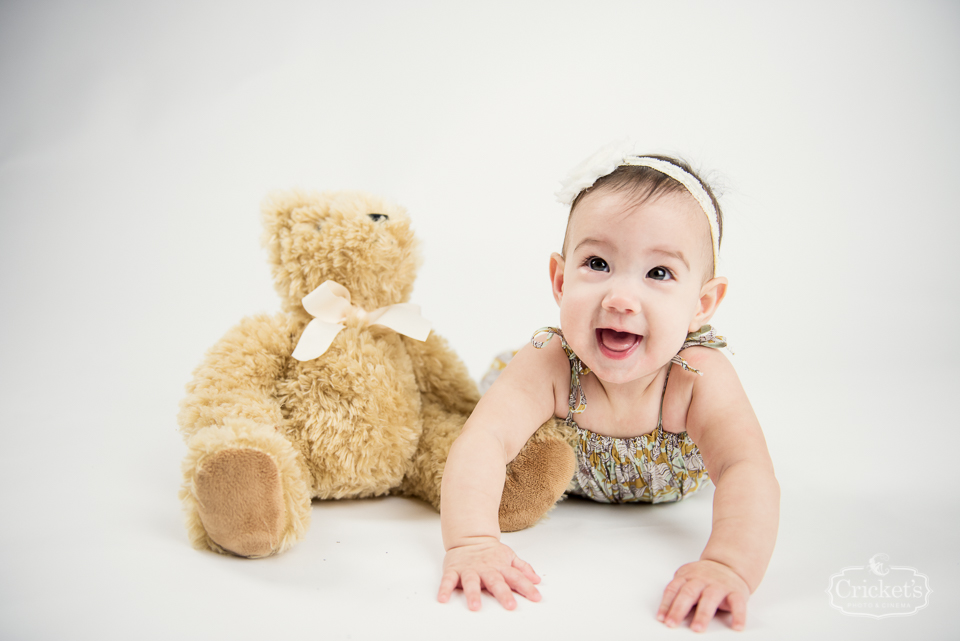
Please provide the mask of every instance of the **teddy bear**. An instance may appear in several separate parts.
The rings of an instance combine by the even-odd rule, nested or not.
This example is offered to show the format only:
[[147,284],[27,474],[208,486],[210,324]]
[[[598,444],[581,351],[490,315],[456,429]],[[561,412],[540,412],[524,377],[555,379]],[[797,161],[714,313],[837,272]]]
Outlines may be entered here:
[[[263,237],[283,311],[245,318],[210,349],[190,380],[177,419],[188,449],[182,465],[183,479],[180,494],[193,547],[249,558],[259,558],[283,552],[305,537],[311,519],[312,501],[396,494],[420,498],[439,510],[440,484],[448,450],[478,401],[478,390],[460,359],[409,303],[420,258],[407,211],[388,199],[354,191],[317,192],[291,191],[274,193],[263,202]],[[539,429],[508,468],[500,512],[501,530],[512,531],[535,524],[562,496],[575,470],[570,438],[561,421],[550,420]]]

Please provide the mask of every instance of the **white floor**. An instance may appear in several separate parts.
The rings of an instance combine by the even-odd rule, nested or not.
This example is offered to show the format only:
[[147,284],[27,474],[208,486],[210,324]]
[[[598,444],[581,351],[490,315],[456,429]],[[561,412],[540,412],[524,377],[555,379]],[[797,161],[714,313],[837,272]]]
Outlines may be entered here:
[[[470,613],[459,595],[446,605],[435,602],[441,558],[437,515],[423,503],[397,497],[316,505],[309,538],[286,555],[253,562],[194,551],[187,545],[170,492],[142,491],[143,481],[93,497],[87,488],[64,492],[39,509],[36,494],[6,502],[13,514],[29,515],[33,522],[4,533],[3,639],[173,639],[329,638],[333,639],[432,638],[576,638],[598,633],[596,628],[648,638],[674,638],[682,632],[665,628],[653,619],[661,590],[679,565],[696,557],[709,531],[709,495],[671,507],[613,507],[568,499],[537,527],[505,537],[543,575],[541,603],[520,602],[517,610],[508,613],[487,597],[480,613]],[[783,503],[782,535],[767,578],[750,602],[748,630],[739,634],[728,629],[726,616],[714,621],[707,633],[783,639],[838,638],[852,639],[955,638],[956,626],[947,619],[957,596],[955,536],[943,526],[932,532],[921,523],[957,523],[956,506],[944,515],[941,501],[924,500],[905,511],[885,498],[866,495],[819,500],[787,491]],[[929,606],[911,617],[875,619],[848,617],[831,608],[826,591],[830,576],[845,567],[862,565],[878,550],[889,553],[893,562],[914,566],[930,578]]]
[[[184,448],[174,421],[184,384],[206,348],[244,315],[278,309],[259,240],[258,202],[270,188],[363,188],[396,198],[411,211],[425,259],[413,298],[479,379],[493,354],[520,344],[533,329],[557,320],[545,277],[547,258],[562,238],[564,213],[551,199],[556,180],[598,145],[626,133],[657,151],[681,152],[725,183],[726,232],[721,267],[733,285],[716,322],[738,354],[733,359],[765,430],[783,491],[781,533],[767,577],[750,602],[746,639],[956,639],[955,604],[960,602],[960,496],[953,473],[960,438],[955,406],[960,350],[951,333],[959,311],[956,176],[960,174],[960,9],[943,2],[815,2],[793,7],[742,1],[708,5],[653,2],[407,3],[216,3],[3,3],[0,7],[0,333],[0,639],[84,639],[679,638],[692,632],[666,629],[653,618],[660,593],[676,568],[699,555],[710,529],[710,493],[678,505],[613,507],[568,500],[535,528],[505,537],[542,574],[543,601],[506,612],[488,598],[479,614],[468,612],[460,596],[444,606],[435,601],[442,555],[437,514],[422,503],[397,497],[315,504],[308,538],[282,556],[252,562],[194,551],[187,542],[176,497]],[[906,617],[856,618],[833,608],[826,590],[832,575],[880,554],[930,577],[928,607]],[[707,633],[734,635],[721,617]]]

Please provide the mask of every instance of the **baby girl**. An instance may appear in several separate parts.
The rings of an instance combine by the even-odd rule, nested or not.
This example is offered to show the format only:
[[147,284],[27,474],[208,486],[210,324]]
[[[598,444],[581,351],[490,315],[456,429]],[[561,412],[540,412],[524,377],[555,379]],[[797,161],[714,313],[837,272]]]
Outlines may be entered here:
[[483,587],[507,609],[515,608],[514,592],[537,602],[539,575],[500,539],[498,512],[507,466],[539,426],[556,415],[577,431],[577,467],[569,492],[602,502],[678,501],[712,481],[715,486],[712,532],[699,559],[681,566],[666,587],[656,617],[673,628],[696,609],[690,628],[702,632],[718,610],[730,611],[733,628],[744,628],[747,599],[761,581],[774,548],[779,518],[779,488],[761,428],[732,365],[718,348],[727,343],[707,324],[726,294],[728,281],[716,273],[722,226],[721,212],[711,189],[683,162],[663,156],[639,156],[609,147],[580,165],[559,195],[571,205],[562,251],[550,257],[550,281],[560,312],[560,327],[538,329],[531,342],[516,354],[480,402],[450,451],[441,486],[441,524],[446,552],[438,599],[445,603],[455,588],[462,587],[470,610],[478,610]]

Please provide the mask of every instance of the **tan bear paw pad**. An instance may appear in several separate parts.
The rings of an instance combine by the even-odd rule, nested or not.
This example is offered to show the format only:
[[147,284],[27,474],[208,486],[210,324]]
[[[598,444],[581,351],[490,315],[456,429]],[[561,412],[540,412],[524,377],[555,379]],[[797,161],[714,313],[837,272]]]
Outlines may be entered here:
[[260,557],[272,554],[279,545],[284,525],[284,505],[280,473],[272,458],[264,452],[252,449],[226,449],[204,458],[195,479],[195,488],[201,522],[210,538],[225,550],[242,557]]
[[518,531],[533,525],[551,509],[562,496],[569,484],[575,471],[576,460],[571,446],[562,440],[547,440],[538,442],[529,441],[508,468],[499,513],[500,528],[502,532]]

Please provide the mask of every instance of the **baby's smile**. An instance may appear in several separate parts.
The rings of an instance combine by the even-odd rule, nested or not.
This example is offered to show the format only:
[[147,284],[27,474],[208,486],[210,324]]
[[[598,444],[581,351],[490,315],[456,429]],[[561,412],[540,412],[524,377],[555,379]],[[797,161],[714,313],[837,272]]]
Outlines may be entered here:
[[618,360],[624,359],[633,353],[642,340],[643,336],[627,332],[620,331],[608,328],[600,328],[596,330],[597,342],[601,353],[606,357]]

